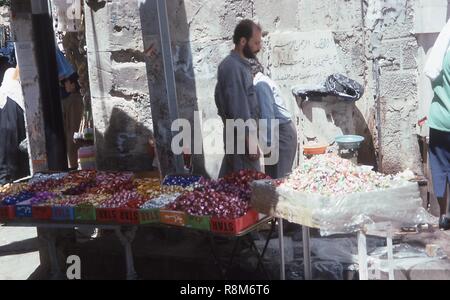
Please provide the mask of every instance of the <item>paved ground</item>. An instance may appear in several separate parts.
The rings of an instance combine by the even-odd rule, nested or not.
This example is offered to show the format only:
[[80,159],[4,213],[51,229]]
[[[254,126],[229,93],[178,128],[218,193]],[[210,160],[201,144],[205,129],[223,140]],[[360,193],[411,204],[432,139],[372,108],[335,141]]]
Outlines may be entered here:
[[0,227],[0,280],[11,280],[15,279],[20,280],[28,279],[36,270],[40,263],[37,242],[37,236],[36,229],[32,228],[10,228]]
[[[136,269],[141,279],[195,280],[200,279],[266,279],[268,275],[273,279],[279,279],[278,240],[273,240],[270,244],[264,264],[266,272],[258,266],[254,251],[249,250],[248,243],[244,241],[238,255],[225,275],[217,264],[224,266],[230,263],[230,257],[234,244],[234,240],[220,239],[215,240],[217,260],[215,259],[209,240],[206,235],[175,230],[146,229],[144,233],[142,229],[133,245]],[[61,266],[65,266],[64,258],[70,255],[78,255],[82,261],[82,279],[125,279],[125,267],[123,249],[113,233],[106,232],[101,239],[87,240],[82,243],[65,243],[61,250]],[[0,279],[48,279],[48,276],[37,271],[39,266],[38,243],[35,229],[0,227]],[[446,259],[430,261],[425,257],[396,262],[396,279],[406,280],[411,279],[450,279],[450,261]],[[357,273],[351,270],[352,263],[339,262],[339,258],[321,258],[315,257],[313,261],[314,275],[317,279],[351,280],[357,279]],[[450,233],[434,231],[417,234],[406,234],[395,240],[396,245],[402,249],[406,246],[422,251],[429,244],[438,245],[450,258]],[[286,239],[287,278],[293,280],[303,280],[303,259],[301,234],[289,234]],[[263,231],[253,236],[259,249],[263,247],[267,233]],[[345,254],[347,258],[342,260],[353,260],[355,247]],[[382,239],[371,243],[375,246],[384,247]],[[388,274],[381,272],[380,277],[386,279]],[[348,243],[350,237],[344,237]],[[331,242],[336,245],[336,241]]]

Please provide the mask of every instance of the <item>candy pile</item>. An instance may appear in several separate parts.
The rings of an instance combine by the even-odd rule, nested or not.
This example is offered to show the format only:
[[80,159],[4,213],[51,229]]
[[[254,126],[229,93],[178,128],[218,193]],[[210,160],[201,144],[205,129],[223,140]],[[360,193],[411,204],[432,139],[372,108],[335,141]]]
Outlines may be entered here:
[[13,194],[17,194],[27,189],[28,187],[29,186],[25,183],[16,183],[14,184],[7,184],[3,186],[0,186],[0,195]]
[[229,219],[235,219],[243,216],[249,211],[249,203],[238,198],[237,196],[223,192],[217,192],[207,188],[202,191],[196,191],[185,194],[180,197],[173,203],[169,205],[169,209],[177,211],[183,211],[194,216],[211,216]]
[[167,176],[164,181],[162,185],[171,186],[176,186],[187,187],[192,186],[198,183],[202,178],[203,177],[197,176]]
[[137,192],[144,197],[148,199],[150,199],[155,198],[159,196],[161,192],[161,185],[159,180],[157,179],[135,179],[134,181],[134,185]]
[[21,201],[17,203],[16,204],[16,205],[25,206],[40,206],[40,204],[45,203],[49,200],[57,197],[56,194],[54,194],[50,192],[38,192],[33,195],[33,197],[25,201]]
[[34,197],[34,193],[32,193],[28,191],[23,191],[18,194],[5,197],[1,203],[1,205],[15,205],[18,203],[26,201]]
[[78,205],[82,205],[89,206],[99,207],[100,205],[106,201],[111,198],[111,195],[97,195],[93,196],[88,194],[84,194],[86,195],[76,196],[81,198],[80,202],[81,201]]
[[0,190],[4,195],[0,194],[0,205],[8,205],[64,207],[73,207],[82,206],[98,208],[151,209],[165,209],[184,212],[196,216],[211,216],[228,219],[235,219],[244,216],[250,209],[251,182],[255,180],[270,179],[266,175],[252,171],[243,171],[232,174],[220,180],[207,180],[199,176],[167,176],[162,186],[158,179],[141,179],[135,178],[133,173],[122,173],[86,171],[68,173],[52,174],[38,174],[27,184],[5,186]]
[[253,171],[245,170],[230,175],[222,179],[215,181],[202,180],[200,185],[195,191],[184,194],[167,207],[172,210],[182,211],[195,216],[212,216],[221,218],[232,219],[240,218],[246,214],[250,208],[249,203],[251,192],[251,188],[250,184],[255,180],[265,179],[269,179],[268,175]]
[[48,174],[44,174],[38,173],[40,174],[35,174],[31,180],[30,178],[29,184],[33,185],[33,184],[46,181],[60,181],[66,178],[68,174],[69,173],[60,173]]
[[29,200],[31,204],[36,204],[48,201],[49,199],[53,199],[57,197],[57,195],[53,193],[49,192],[36,192],[33,197]]
[[162,194],[173,194],[178,193],[191,192],[195,190],[194,186],[186,187],[186,188],[179,186],[162,186],[160,190]]
[[66,189],[61,192],[63,196],[64,195],[70,195],[72,196],[81,195],[85,193],[90,189],[96,186],[94,181],[89,181],[91,182],[82,182],[77,185],[74,185],[70,187],[66,187]]
[[251,190],[250,185],[254,180],[259,180],[272,179],[268,175],[258,172],[250,170],[246,170],[234,173],[233,173],[225,177],[225,180],[228,185],[225,191],[230,193],[235,194],[240,198],[246,201],[250,201],[251,195]]
[[369,168],[364,166],[356,166],[351,161],[343,159],[334,154],[325,154],[327,155],[315,156],[309,160],[306,160],[303,166],[297,169],[285,180],[283,184],[296,190],[309,193],[318,193],[327,196],[345,195],[345,194],[374,191],[402,185],[411,177],[410,171],[397,176],[385,175],[373,171]]
[[102,203],[99,207],[102,208],[138,208],[142,205],[148,200],[138,193],[133,191],[122,191],[120,192],[115,194],[108,200]]
[[181,196],[181,193],[176,193],[174,194],[163,194],[158,197],[144,203],[140,208],[143,209],[159,209],[167,207],[174,202]]
[[64,183],[63,179],[58,178],[60,179],[51,179],[39,181],[36,181],[30,185],[29,190],[32,192],[40,192],[42,191],[55,192],[57,193],[61,189],[64,184]]
[[101,172],[97,174],[96,181],[96,185],[88,190],[88,193],[93,194],[114,194],[120,191],[128,191],[134,189],[133,182],[133,173],[111,173]]
[[74,207],[79,205],[85,202],[86,201],[86,196],[66,196],[59,198],[55,198],[48,200],[44,203],[41,204],[41,206],[50,206],[55,207],[59,206],[68,207]]

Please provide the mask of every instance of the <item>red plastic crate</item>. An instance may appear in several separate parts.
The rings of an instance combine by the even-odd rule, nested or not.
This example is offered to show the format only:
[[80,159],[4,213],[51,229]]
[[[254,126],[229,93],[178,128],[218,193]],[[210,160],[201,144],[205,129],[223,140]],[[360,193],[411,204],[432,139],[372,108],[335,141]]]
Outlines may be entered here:
[[117,212],[117,222],[120,224],[134,224],[136,225],[140,223],[139,218],[139,211],[136,209],[118,209]]
[[0,220],[11,220],[15,219],[16,212],[15,207],[16,206],[0,206]]
[[52,217],[52,208],[47,206],[36,206],[32,207],[32,218],[36,220],[50,220]]
[[99,208],[97,209],[96,210],[96,217],[98,222],[105,223],[116,223],[118,219],[118,209],[114,208],[113,209],[109,208]]
[[220,219],[214,216],[211,220],[211,231],[216,233],[225,234],[229,234],[231,235],[240,233],[249,227],[257,223],[259,219],[259,213],[251,209],[246,215],[240,218],[232,220]]

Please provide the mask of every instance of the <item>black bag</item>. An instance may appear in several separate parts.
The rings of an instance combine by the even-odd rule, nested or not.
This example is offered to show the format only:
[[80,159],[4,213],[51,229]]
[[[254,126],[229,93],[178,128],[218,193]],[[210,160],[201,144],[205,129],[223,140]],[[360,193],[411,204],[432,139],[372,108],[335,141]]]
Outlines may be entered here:
[[336,74],[329,76],[325,84],[327,89],[329,93],[338,97],[344,100],[351,101],[357,101],[361,99],[364,93],[364,87],[357,82],[341,74]]

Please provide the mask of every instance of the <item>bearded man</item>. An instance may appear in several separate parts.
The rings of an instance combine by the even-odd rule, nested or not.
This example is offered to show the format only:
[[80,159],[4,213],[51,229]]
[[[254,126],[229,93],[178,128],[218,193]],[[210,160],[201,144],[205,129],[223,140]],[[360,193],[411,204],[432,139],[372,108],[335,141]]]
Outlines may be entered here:
[[[244,170],[252,170],[261,171],[261,165],[259,161],[261,155],[257,143],[257,128],[256,123],[259,118],[259,106],[255,91],[252,72],[250,63],[247,59],[254,59],[260,51],[262,47],[262,30],[260,26],[251,20],[243,20],[237,26],[234,32],[233,40],[235,47],[227,57],[220,64],[218,70],[218,80],[215,92],[215,100],[219,115],[222,119],[225,125],[224,134],[224,139],[226,150],[226,154],[220,172],[220,178],[232,172]],[[242,121],[249,125],[251,121],[255,121],[254,125],[246,126],[244,135],[239,134],[240,130],[236,127],[232,128],[227,128],[227,121],[238,121]],[[245,151],[239,150],[245,148]],[[232,142],[229,141],[233,138]]]

